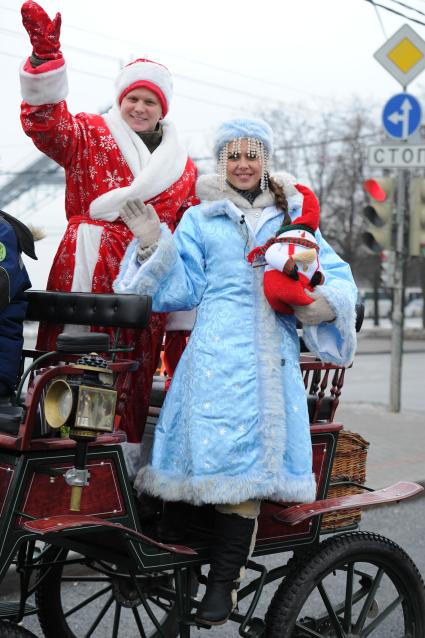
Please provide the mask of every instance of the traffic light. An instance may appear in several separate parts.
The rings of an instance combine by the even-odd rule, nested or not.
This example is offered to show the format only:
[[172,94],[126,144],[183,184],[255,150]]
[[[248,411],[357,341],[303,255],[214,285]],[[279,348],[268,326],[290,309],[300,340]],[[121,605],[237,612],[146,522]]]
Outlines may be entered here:
[[386,177],[388,178],[372,179],[366,180],[363,184],[363,188],[369,197],[370,203],[363,210],[363,214],[367,222],[367,230],[362,234],[363,241],[370,250],[379,254],[385,249],[390,249],[393,244],[393,217],[395,194],[395,182],[394,178]]
[[410,190],[410,209],[409,232],[409,255],[414,256],[425,256],[425,179],[420,177],[415,177],[411,179]]
[[395,254],[394,250],[383,250],[380,255],[381,262],[380,275],[380,282],[383,287],[387,288],[391,288],[394,286],[395,264]]

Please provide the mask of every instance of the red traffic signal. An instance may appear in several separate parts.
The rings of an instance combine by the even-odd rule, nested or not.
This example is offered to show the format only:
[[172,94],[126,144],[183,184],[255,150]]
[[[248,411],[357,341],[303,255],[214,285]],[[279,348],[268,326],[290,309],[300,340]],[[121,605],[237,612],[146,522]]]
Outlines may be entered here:
[[369,179],[363,182],[363,188],[366,193],[375,200],[379,202],[384,202],[387,198],[387,193],[382,187],[378,181],[374,179]]
[[363,215],[367,224],[366,230],[362,235],[363,243],[373,252],[377,254],[381,253],[383,249],[391,248],[393,241],[393,215],[395,195],[395,179],[387,177],[386,178],[370,179],[363,182],[363,188],[369,198],[369,204],[363,208]]

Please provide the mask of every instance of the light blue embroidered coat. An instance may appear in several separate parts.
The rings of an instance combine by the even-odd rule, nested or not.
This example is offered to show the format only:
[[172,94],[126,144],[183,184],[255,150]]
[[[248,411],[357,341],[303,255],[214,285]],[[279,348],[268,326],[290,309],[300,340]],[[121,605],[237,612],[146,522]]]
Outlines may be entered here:
[[[248,252],[274,235],[282,221],[282,214],[274,207],[272,194],[266,191],[255,200],[253,207],[263,211],[255,232],[240,217],[251,205],[233,190],[224,194],[219,191],[217,175],[200,178],[198,187],[203,203],[187,210],[174,235],[162,224],[160,243],[154,255],[140,265],[137,259],[137,241],[128,247],[114,291],[152,295],[154,311],[168,311],[197,308],[197,317],[192,334],[176,371],[156,428],[151,464],[138,472],[135,487],[167,500],[182,500],[193,503],[236,503],[251,499],[269,498],[309,502],[315,499],[315,480],[312,471],[312,454],[305,391],[299,365],[299,343],[294,316],[276,315],[262,293],[263,268],[254,268],[245,260]],[[325,284],[319,288],[337,314],[335,323],[304,327],[304,338],[309,349],[323,360],[347,365],[353,358],[355,347],[355,310],[356,290],[349,267],[316,232]],[[300,214],[299,200],[288,198],[292,219]]]

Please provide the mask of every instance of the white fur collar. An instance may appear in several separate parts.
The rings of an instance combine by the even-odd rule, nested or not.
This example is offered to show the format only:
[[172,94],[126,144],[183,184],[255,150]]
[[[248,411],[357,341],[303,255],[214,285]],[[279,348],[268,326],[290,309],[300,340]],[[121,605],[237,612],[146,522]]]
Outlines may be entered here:
[[128,186],[114,189],[101,195],[90,204],[90,216],[94,219],[100,219],[114,222],[119,216],[119,208],[129,199],[139,198],[144,202],[163,192],[179,179],[183,172],[187,161],[187,154],[179,142],[174,124],[167,121],[163,121],[163,135],[161,143],[155,151],[151,154],[142,140],[124,121],[117,106],[115,105],[103,117],[119,149],[134,175],[134,181]]
[[[238,208],[246,209],[251,208],[264,208],[268,206],[272,206],[275,202],[274,194],[268,190],[263,192],[256,198],[252,204],[236,191],[226,185],[226,191],[220,191],[219,178],[217,174],[201,175],[196,182],[196,194],[201,200],[210,202],[221,200],[229,200]],[[270,175],[277,183],[283,187],[285,193],[288,198],[294,195],[300,195],[293,185],[296,183],[296,178],[285,171]]]

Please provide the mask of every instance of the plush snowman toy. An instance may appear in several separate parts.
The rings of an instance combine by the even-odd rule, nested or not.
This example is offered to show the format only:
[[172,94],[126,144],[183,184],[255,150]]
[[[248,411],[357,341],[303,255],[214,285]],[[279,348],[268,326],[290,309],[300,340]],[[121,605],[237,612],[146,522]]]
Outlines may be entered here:
[[305,289],[312,291],[314,287],[324,282],[324,277],[320,270],[319,255],[319,247],[313,234],[319,225],[320,217],[320,208],[318,200],[312,191],[303,185],[296,184],[295,188],[304,196],[301,214],[289,225],[284,226],[279,229],[275,237],[270,239],[262,246],[254,248],[248,255],[248,261],[252,263],[260,258],[264,258],[266,262],[264,276],[264,293],[269,303],[276,312],[287,314],[293,314],[293,305],[307,305],[315,300],[306,294]]

